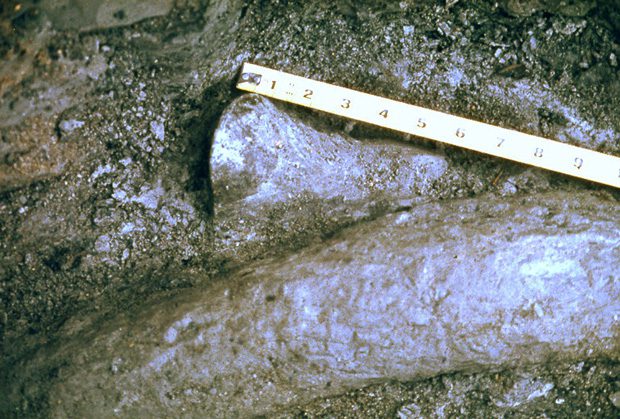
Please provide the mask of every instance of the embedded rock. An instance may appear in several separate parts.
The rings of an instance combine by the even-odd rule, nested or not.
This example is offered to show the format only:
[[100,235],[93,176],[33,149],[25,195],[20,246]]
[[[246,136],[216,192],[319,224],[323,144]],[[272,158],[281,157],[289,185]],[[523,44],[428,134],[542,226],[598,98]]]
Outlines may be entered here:
[[331,233],[338,227],[370,216],[375,212],[387,211],[411,204],[419,197],[436,195],[435,183],[448,172],[448,164],[443,156],[402,143],[354,139],[343,133],[323,132],[303,121],[278,109],[270,100],[256,95],[244,95],[231,104],[224,113],[215,132],[211,154],[211,168],[215,207],[215,214],[220,250],[234,258],[240,246],[264,248],[271,243],[298,239],[299,235],[308,236]]
[[[589,193],[557,193],[506,200],[468,200],[424,205],[352,228],[324,243],[284,258],[251,266],[204,290],[195,289],[159,298],[143,308],[102,323],[84,317],[67,324],[58,341],[16,368],[20,373],[3,392],[11,399],[46,394],[52,416],[136,417],[151,414],[226,417],[266,413],[284,406],[386,380],[408,380],[453,371],[474,371],[541,363],[553,358],[557,362],[603,356],[617,360],[619,352],[620,266],[620,218],[613,202]],[[512,403],[528,392],[549,391],[546,382],[518,384],[496,403]],[[49,382],[28,381],[29,374],[50,376]]]
[[[316,191],[321,184],[294,177],[296,170],[270,172],[280,192],[300,185],[309,191],[250,211],[246,199],[257,194],[246,187],[238,197],[218,197],[216,219],[219,237],[213,253],[209,152],[216,123],[236,95],[233,79],[244,60],[313,78],[618,155],[620,124],[620,94],[618,1],[600,2],[591,10],[592,1],[509,1],[514,4],[539,4],[538,13],[502,13],[500,3],[426,0],[393,2],[304,2],[263,1],[77,0],[19,0],[0,9],[0,381],[9,388],[25,381],[28,372],[19,361],[39,347],[51,346],[59,326],[77,312],[90,322],[96,313],[121,314],[156,291],[204,283],[228,267],[222,261],[243,265],[248,259],[280,255],[336,233],[345,225],[432,200],[474,196],[484,192],[509,195],[565,190],[550,207],[561,207],[570,192],[597,186],[449,147],[430,151],[398,145],[415,160],[430,158],[447,162],[446,173],[436,180],[413,172],[398,172],[420,183],[395,185],[370,170],[387,192],[365,185],[334,183],[350,201],[325,198]],[[379,134],[360,123],[345,131],[345,123],[325,118],[277,104],[275,118],[291,118],[290,130],[343,139],[342,147],[392,150],[395,144],[378,144]],[[42,367],[34,386],[19,388],[22,397],[0,398],[1,408],[17,417],[31,417],[42,411],[48,392],[39,390],[56,379],[58,370]],[[597,369],[592,393],[601,397],[576,400],[571,397],[562,406],[568,414],[558,414],[553,400],[540,415],[590,417],[608,404],[617,387],[607,391],[602,382],[616,382],[618,375],[606,375]],[[459,414],[458,394],[433,391],[435,398],[422,412],[449,405]],[[70,341],[78,354],[98,332],[95,322],[92,331]],[[590,220],[605,220],[612,204],[587,212]],[[500,227],[488,247],[506,245]],[[279,158],[303,159],[283,148],[277,149]],[[318,173],[328,172],[329,160],[319,160]],[[482,408],[486,396],[478,395],[471,409]],[[388,160],[370,152],[379,169]],[[278,133],[264,126],[251,132]],[[570,235],[563,235],[567,246],[574,246]],[[557,237],[542,227],[541,236]],[[351,415],[342,407],[334,416]],[[385,398],[371,402],[386,408]],[[556,362],[547,362],[546,367],[556,371]],[[295,143],[285,136],[283,146]],[[544,216],[531,221],[545,224]],[[109,367],[122,372],[120,363]]]
[[53,24],[60,29],[72,29],[87,30],[126,26],[148,18],[166,15],[172,9],[174,2],[169,0],[66,0],[43,2],[43,8],[48,13]]
[[[387,192],[369,186],[353,188],[363,199],[335,207],[310,191],[266,207],[267,212],[247,215],[242,209],[219,221],[215,255],[210,254],[211,195],[209,175],[221,176],[209,166],[208,153],[218,119],[235,95],[233,77],[245,60],[313,78],[610,153],[618,153],[620,73],[616,71],[620,54],[613,32],[590,15],[577,18],[545,13],[517,20],[500,12],[494,2],[451,2],[448,8],[433,0],[410,2],[309,2],[291,7],[284,2],[273,2],[267,11],[260,1],[172,2],[168,0],[107,0],[94,6],[93,0],[19,1],[0,10],[0,315],[0,342],[11,350],[21,338],[44,340],[74,310],[118,309],[119,289],[128,290],[129,300],[140,299],[152,291],[181,285],[167,281],[167,271],[215,272],[227,261],[237,263],[301,247],[362,218],[372,218],[420,198],[450,199],[494,191],[505,195],[563,189],[568,182],[542,171],[523,172],[522,166],[451,148],[418,154],[450,163],[443,177],[419,176],[419,198],[410,201],[411,186],[383,181]],[[365,127],[358,123],[350,134],[357,139],[368,138]],[[597,10],[615,26],[613,5]],[[306,119],[294,117],[292,127],[313,125]],[[335,122],[327,130],[347,139]]]

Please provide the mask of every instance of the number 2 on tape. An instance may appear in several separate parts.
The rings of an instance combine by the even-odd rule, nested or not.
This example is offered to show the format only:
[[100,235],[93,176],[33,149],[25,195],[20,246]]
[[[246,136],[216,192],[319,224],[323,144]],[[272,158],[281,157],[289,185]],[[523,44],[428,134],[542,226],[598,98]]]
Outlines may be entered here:
[[239,89],[376,125],[515,161],[611,186],[620,188],[620,157],[614,156],[536,136],[425,108],[302,77],[250,63],[244,63],[237,85]]

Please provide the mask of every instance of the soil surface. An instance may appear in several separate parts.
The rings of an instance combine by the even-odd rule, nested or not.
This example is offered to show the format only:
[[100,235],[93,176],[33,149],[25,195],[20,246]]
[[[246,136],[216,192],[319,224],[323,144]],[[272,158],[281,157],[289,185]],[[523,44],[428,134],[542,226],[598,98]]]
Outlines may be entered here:
[[[10,1],[0,4],[0,392],[0,417],[80,416],[80,412],[95,412],[134,416],[165,405],[172,415],[203,416],[211,405],[219,417],[235,413],[317,417],[576,416],[616,417],[620,408],[619,341],[620,228],[617,190],[238,92],[234,87],[240,66],[245,61],[620,156],[620,1],[505,0],[497,2],[467,2],[458,0],[295,2],[283,0],[68,0]],[[380,333],[374,336],[355,371],[372,371],[372,376],[346,378],[336,359],[320,374],[308,366],[307,347],[284,354],[275,350],[263,322],[296,318],[307,302],[266,293],[262,305],[282,305],[279,314],[253,310],[245,325],[264,332],[244,338],[247,329],[224,320],[218,333],[208,321],[201,325],[216,339],[238,339],[281,365],[263,365],[253,378],[233,352],[175,355],[161,361],[161,368],[137,362],[129,330],[141,339],[140,350],[155,357],[171,325],[184,319],[175,308],[188,295],[211,312],[240,317],[259,290],[276,283],[312,293],[343,318],[322,321],[332,325],[358,325],[356,332],[314,334],[329,361],[329,346],[340,342],[339,352],[358,346],[363,330],[381,329],[379,322],[350,310],[375,294],[379,305],[388,302],[390,287],[418,287],[409,313],[387,305],[378,310],[403,348],[382,347]],[[442,288],[437,284],[450,284],[445,316],[482,307],[491,311],[476,315],[494,330],[511,329],[516,340],[483,332],[476,321],[417,340],[396,325],[422,316],[424,291]],[[69,382],[92,373],[89,385],[110,389],[99,398],[74,398]],[[214,294],[228,283],[247,297],[229,307]],[[136,325],[147,324],[154,308],[163,313],[152,327],[163,333],[149,340]],[[326,269],[320,253],[339,248],[341,266]],[[91,351],[93,342],[122,342],[124,365],[110,345]],[[431,343],[444,349],[417,359],[415,349]],[[329,281],[363,299],[338,299]],[[303,263],[311,279],[305,285],[292,270]],[[524,324],[505,316],[509,306],[523,311]],[[453,342],[482,336],[491,340],[461,347]],[[220,375],[199,370],[230,361]],[[371,278],[388,285],[380,291],[367,286]],[[300,371],[296,380],[286,381],[285,371]],[[114,393],[117,381],[125,386],[125,394]],[[468,278],[475,290],[457,285]],[[428,322],[446,322],[435,312]],[[393,227],[402,221],[412,232]],[[232,394],[218,400],[220,388]]]

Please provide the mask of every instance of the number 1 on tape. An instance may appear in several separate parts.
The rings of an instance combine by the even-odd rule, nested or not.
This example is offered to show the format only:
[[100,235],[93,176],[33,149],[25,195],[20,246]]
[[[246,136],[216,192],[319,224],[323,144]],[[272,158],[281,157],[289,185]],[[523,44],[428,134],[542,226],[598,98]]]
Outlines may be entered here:
[[557,172],[615,187],[620,189],[620,158],[591,150],[496,126],[421,107],[302,77],[250,63],[244,63],[237,88],[269,97],[403,132]]

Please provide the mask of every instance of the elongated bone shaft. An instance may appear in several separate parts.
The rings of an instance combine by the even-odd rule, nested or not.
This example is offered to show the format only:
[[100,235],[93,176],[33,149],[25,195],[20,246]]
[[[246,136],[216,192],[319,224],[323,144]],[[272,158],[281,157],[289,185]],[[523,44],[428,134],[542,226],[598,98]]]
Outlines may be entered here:
[[[125,315],[84,333],[79,326],[68,326],[58,347],[25,363],[22,373],[58,368],[48,396],[54,416],[176,416],[240,416],[268,412],[277,407],[335,393],[380,380],[417,378],[455,370],[472,371],[554,359],[601,356],[618,357],[619,352],[620,277],[620,218],[613,204],[587,193],[562,193],[495,201],[465,201],[426,205],[349,229],[326,243],[282,260],[272,260],[237,273],[204,290],[190,290],[165,297],[130,315]],[[18,378],[12,389],[23,388]]]

